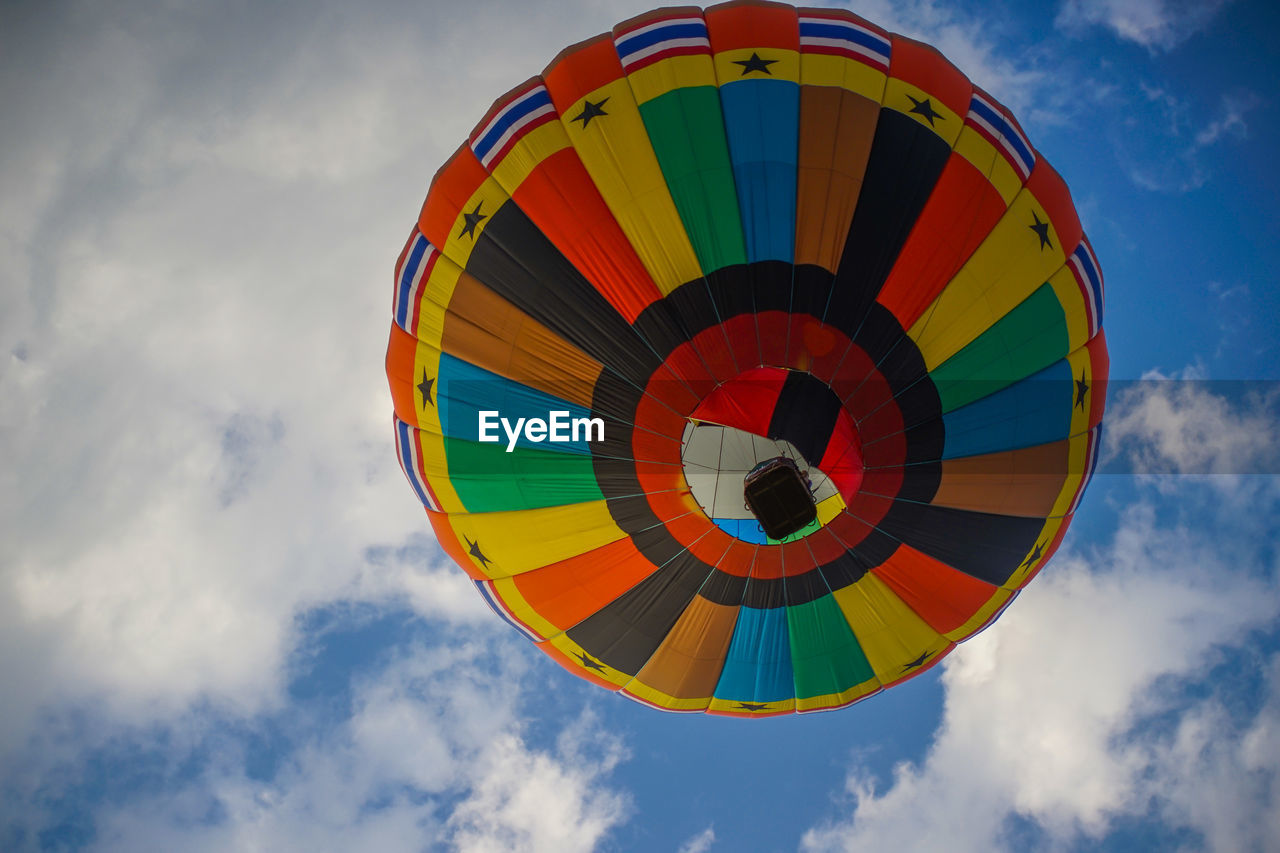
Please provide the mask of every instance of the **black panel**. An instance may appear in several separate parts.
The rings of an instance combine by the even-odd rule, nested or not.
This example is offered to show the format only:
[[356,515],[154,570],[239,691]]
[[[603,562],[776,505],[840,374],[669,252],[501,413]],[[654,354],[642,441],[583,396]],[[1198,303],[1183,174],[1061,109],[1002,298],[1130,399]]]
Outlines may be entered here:
[[858,201],[836,275],[826,316],[862,318],[878,294],[949,158],[951,149],[945,141],[910,117],[891,109],[881,109]]
[[620,672],[633,675],[639,671],[661,643],[711,572],[711,568],[687,552],[682,552],[632,589],[566,632],[568,637],[601,661]]
[[513,202],[508,201],[494,212],[477,240],[466,266],[466,271],[526,313],[607,366],[634,381],[643,381],[656,367],[660,360],[617,311],[574,267]]
[[[865,558],[861,557],[855,549],[820,567],[817,571],[824,580],[824,586],[828,586],[832,592],[841,589],[854,583],[863,577],[870,567]],[[883,559],[873,564],[878,565]]]
[[817,466],[825,453],[842,406],[840,399],[826,384],[807,373],[796,371],[789,371],[778,399],[769,426],[769,438],[788,440],[812,466]]
[[1044,519],[1004,516],[897,500],[878,526],[887,534],[940,561],[976,578],[998,586],[1006,582],[1033,548],[1044,525]]

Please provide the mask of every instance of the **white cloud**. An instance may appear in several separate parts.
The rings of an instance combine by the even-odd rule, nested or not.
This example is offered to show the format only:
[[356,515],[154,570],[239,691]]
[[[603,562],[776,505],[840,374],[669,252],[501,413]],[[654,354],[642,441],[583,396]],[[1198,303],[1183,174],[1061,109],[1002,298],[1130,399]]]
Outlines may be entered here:
[[1136,185],[1147,190],[1166,193],[1185,193],[1203,186],[1210,178],[1210,148],[1248,137],[1246,117],[1261,101],[1253,92],[1226,93],[1221,96],[1213,118],[1198,114],[1204,111],[1164,88],[1138,83],[1142,97],[1116,126],[1116,150],[1122,166]]
[[[1249,651],[1255,631],[1274,629],[1280,616],[1279,568],[1263,543],[1274,540],[1277,494],[1253,491],[1248,516],[1216,490],[1188,477],[1172,503],[1141,502],[1125,511],[1112,541],[1096,548],[1063,551],[992,628],[960,647],[944,664],[945,710],[935,741],[922,762],[898,765],[887,789],[855,766],[847,783],[851,812],[804,834],[806,850],[938,849],[967,850],[1015,849],[1019,844],[1005,833],[1013,818],[1029,821],[1050,845],[1071,846],[1103,838],[1121,817],[1159,815],[1165,826],[1197,832],[1210,850],[1272,849],[1280,842],[1273,813],[1280,781],[1276,720],[1276,679],[1280,656],[1262,660],[1264,674],[1249,671],[1261,658]],[[1208,697],[1189,692],[1212,672],[1249,686],[1263,680],[1270,696],[1259,708],[1230,708],[1210,675]],[[1172,401],[1174,423],[1206,403],[1195,396]],[[1143,435],[1153,448],[1166,440],[1165,418]],[[1207,792],[1206,780],[1221,780],[1223,789]]]
[[496,679],[480,645],[416,648],[357,689],[353,714],[336,729],[318,728],[287,758],[281,770],[269,782],[248,777],[243,754],[223,755],[186,786],[99,811],[95,851],[225,850],[324,851],[424,849],[566,851],[591,850],[628,815],[626,799],[607,786],[607,776],[624,754],[617,741],[597,729],[589,716],[571,722],[551,751],[531,746],[518,719],[518,671],[508,666]]
[[[1234,402],[1214,391],[1212,385],[1193,372],[1170,377],[1153,370],[1115,396],[1106,423],[1108,458],[1124,457],[1130,470],[1140,474],[1159,473],[1189,475],[1218,474],[1274,474],[1280,451],[1280,440],[1275,429],[1280,392],[1268,382],[1246,391],[1245,399]],[[1230,488],[1239,483],[1223,480]],[[1242,388],[1246,383],[1227,383]]]
[[[481,1],[460,10],[391,2],[376,6],[286,4],[229,10],[186,4],[0,10],[2,109],[9,131],[0,152],[0,340],[3,344],[0,505],[0,679],[22,686],[0,698],[0,755],[28,738],[43,708],[88,702],[130,721],[164,719],[205,701],[250,713],[280,701],[283,662],[296,642],[295,615],[334,600],[406,601],[428,616],[494,624],[464,577],[429,550],[429,529],[394,460],[389,398],[381,371],[390,316],[390,270],[433,174],[496,95],[543,67],[567,39],[602,31],[637,4],[537,8]],[[509,26],[487,26],[498,7]]]
[[681,844],[678,853],[707,853],[712,847],[715,841],[716,837],[714,829],[714,825],[709,825],[704,829]]
[[1056,20],[1058,26],[1068,31],[1078,31],[1088,26],[1099,25],[1107,28],[1120,38],[1137,44],[1153,51],[1172,49],[1205,27],[1230,0],[1064,0]]

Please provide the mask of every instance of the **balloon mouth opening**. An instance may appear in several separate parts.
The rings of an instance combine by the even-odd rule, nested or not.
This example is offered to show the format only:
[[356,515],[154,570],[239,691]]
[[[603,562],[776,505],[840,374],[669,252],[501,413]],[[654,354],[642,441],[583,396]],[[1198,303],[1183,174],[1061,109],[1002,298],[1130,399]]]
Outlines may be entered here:
[[807,536],[842,512],[859,490],[863,476],[861,445],[855,423],[831,387],[805,372],[778,368],[753,368],[718,386],[689,414],[682,438],[682,466],[689,492],[710,520],[733,537],[756,544],[780,544]]

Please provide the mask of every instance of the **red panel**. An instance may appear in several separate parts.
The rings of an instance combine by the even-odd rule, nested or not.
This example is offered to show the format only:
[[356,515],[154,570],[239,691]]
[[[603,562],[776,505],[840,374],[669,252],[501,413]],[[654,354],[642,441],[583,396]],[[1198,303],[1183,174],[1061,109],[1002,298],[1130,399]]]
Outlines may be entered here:
[[846,552],[846,547],[827,527],[823,527],[805,537],[802,541],[810,550],[815,564],[821,565],[831,562]]
[[843,332],[808,315],[792,315],[787,364],[795,369],[804,370],[828,385],[850,348],[852,342]]
[[419,217],[419,228],[429,241],[439,248],[444,246],[463,207],[488,176],[485,170],[468,145],[464,143],[441,168],[434,178]]
[[960,627],[978,611],[996,592],[997,588],[925,555],[906,545],[901,545],[883,564],[871,570],[880,579],[932,628],[941,634]]
[[817,568],[818,564],[805,540],[807,536],[803,539],[776,546],[771,546],[768,550],[775,550],[781,553],[784,576],[797,576]]
[[1104,332],[1100,329],[1095,337],[1088,342],[1087,347],[1091,363],[1093,384],[1090,390],[1092,396],[1089,425],[1091,429],[1101,422],[1104,413],[1110,363]]
[[757,0],[741,0],[709,7],[705,13],[713,52],[754,47],[771,47],[799,51],[798,19],[795,7],[787,5],[761,2]]
[[414,391],[416,382],[413,374],[418,343],[417,339],[392,322],[385,362],[385,367],[395,412],[399,419],[411,425],[418,425],[418,420]]
[[740,429],[758,435],[767,436],[770,422],[787,375],[787,370],[771,367],[761,367],[746,371],[734,379],[721,385],[705,398],[690,416],[695,419]]
[[473,579],[482,580],[487,579],[486,575],[481,572],[469,555],[467,550],[458,540],[456,533],[449,522],[447,514],[426,509],[425,511],[435,534],[438,543],[444,552],[464,571]]
[[909,328],[945,287],[1006,211],[1003,199],[983,174],[964,157],[953,152],[877,299],[896,317],[903,328]]
[[838,414],[831,438],[818,468],[830,478],[847,503],[857,491],[862,481],[863,474],[862,459],[858,434],[847,411],[841,410]]
[[1031,191],[1037,200],[1044,208],[1060,243],[1058,248],[1065,253],[1069,249],[1073,249],[1081,240],[1083,233],[1069,190],[1060,175],[1042,158],[1038,159],[1026,184],[1026,188]]
[[972,93],[972,86],[967,78],[934,47],[894,33],[892,38],[890,76],[902,80],[934,97],[962,118],[967,115]]
[[581,98],[623,76],[623,70],[610,34],[602,34],[566,48],[555,58],[542,75],[556,108],[562,115]]
[[516,190],[512,197],[517,204],[561,252],[631,324],[649,304],[662,297],[608,208],[574,150],[566,147],[544,159]]
[[751,578],[765,580],[778,579],[784,576],[783,568],[782,547],[765,545],[758,548],[756,552],[751,571]]
[[792,315],[779,311],[765,311],[755,313],[756,323],[761,350],[761,364],[770,366],[785,367],[788,363],[788,341]]

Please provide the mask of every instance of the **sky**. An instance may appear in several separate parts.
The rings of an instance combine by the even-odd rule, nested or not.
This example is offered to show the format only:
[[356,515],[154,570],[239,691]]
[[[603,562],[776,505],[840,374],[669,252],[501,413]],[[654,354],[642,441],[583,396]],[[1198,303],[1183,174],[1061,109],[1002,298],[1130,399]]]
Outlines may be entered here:
[[561,49],[648,8],[631,0],[420,2],[14,2],[0,4],[0,678],[0,849],[7,851],[677,850],[1280,850],[1280,315],[1277,139],[1280,9],[1265,1],[1065,0],[1041,3],[854,2],[854,11],[892,30],[929,41],[1016,113],[1033,143],[1067,180],[1106,278],[1111,377],[1104,459],[1059,554],[998,621],[924,675],[841,712],[759,721],[663,714],[581,682],[545,657],[493,615],[440,550],[396,462],[383,360],[389,324],[392,268],[434,173],[498,95],[542,68]]

